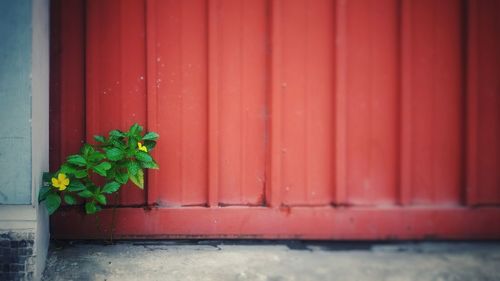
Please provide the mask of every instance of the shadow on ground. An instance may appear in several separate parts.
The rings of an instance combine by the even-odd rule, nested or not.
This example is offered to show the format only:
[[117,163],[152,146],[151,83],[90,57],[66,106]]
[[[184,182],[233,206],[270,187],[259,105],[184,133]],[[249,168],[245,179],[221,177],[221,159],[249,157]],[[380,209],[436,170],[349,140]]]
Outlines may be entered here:
[[430,280],[443,281],[500,280],[500,242],[424,242],[412,243],[328,242],[221,240],[173,240],[149,241],[120,241],[111,246],[96,242],[76,241],[52,243],[43,280],[47,281],[68,280],[145,280],[267,280],[271,281],[286,280],[340,280],[344,281],[357,280],[412,280],[425,281]]

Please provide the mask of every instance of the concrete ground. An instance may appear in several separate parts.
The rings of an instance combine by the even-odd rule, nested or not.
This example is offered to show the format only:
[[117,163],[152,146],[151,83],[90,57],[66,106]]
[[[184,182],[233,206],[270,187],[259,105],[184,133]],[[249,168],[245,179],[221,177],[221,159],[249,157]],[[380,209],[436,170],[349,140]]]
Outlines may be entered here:
[[146,281],[151,280],[212,280],[216,281],[233,280],[340,280],[344,281],[357,280],[408,280],[465,281],[500,280],[500,242],[463,242],[379,243],[316,242],[286,241],[225,241],[125,241],[112,245],[105,245],[97,243],[77,242],[55,245],[51,248],[43,280],[49,281],[66,280],[115,280],[119,281],[134,280]]

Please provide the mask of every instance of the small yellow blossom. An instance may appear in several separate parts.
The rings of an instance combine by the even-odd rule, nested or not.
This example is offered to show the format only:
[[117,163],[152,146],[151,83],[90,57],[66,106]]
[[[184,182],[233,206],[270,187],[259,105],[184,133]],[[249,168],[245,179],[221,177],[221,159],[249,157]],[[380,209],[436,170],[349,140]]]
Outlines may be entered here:
[[52,180],[52,185],[62,191],[66,189],[70,182],[69,180],[64,173],[59,173],[58,177],[56,178],[53,177],[51,180]]
[[138,149],[141,151],[148,152],[148,151],[147,147],[143,146],[142,143],[138,142],[137,145],[138,145]]

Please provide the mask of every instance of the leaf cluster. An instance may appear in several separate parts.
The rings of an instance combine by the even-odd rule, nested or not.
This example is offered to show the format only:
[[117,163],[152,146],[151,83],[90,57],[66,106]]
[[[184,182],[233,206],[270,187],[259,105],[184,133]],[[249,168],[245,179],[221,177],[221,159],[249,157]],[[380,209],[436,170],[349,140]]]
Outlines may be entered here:
[[[121,187],[130,181],[140,189],[144,189],[144,169],[159,169],[158,165],[154,160],[150,153],[156,145],[159,135],[154,132],[143,133],[143,128],[137,124],[133,124],[128,131],[113,130],[109,132],[108,137],[98,135],[94,136],[95,144],[84,144],[81,148],[80,153],[68,156],[65,161],[55,173],[44,173],[42,186],[39,193],[39,202],[45,201],[49,214],[53,214],[61,205],[63,201],[69,205],[76,205],[80,200],[84,201],[85,210],[87,214],[93,214],[101,210],[108,202],[107,196],[119,191]],[[54,187],[51,182],[52,178],[56,178],[60,174],[64,174],[69,180],[69,184],[64,190]]]

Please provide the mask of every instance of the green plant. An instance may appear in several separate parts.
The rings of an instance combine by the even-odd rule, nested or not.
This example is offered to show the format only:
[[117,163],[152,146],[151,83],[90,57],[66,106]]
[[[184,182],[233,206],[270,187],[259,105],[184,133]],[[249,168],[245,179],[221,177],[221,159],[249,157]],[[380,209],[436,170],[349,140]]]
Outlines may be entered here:
[[125,185],[129,180],[142,190],[144,186],[144,169],[158,169],[158,165],[149,154],[155,146],[159,135],[154,132],[142,133],[143,128],[137,124],[133,124],[128,131],[113,130],[109,132],[109,137],[99,136],[93,136],[97,144],[92,145],[87,143],[82,146],[79,154],[70,155],[55,173],[44,173],[43,184],[39,193],[39,202],[45,201],[49,214],[53,214],[60,206],[63,200],[68,205],[76,205],[79,197],[83,199],[86,213],[93,214],[101,210],[103,206],[107,204],[107,195],[117,194],[121,186]]

